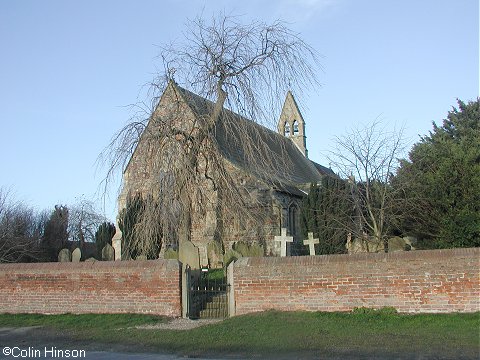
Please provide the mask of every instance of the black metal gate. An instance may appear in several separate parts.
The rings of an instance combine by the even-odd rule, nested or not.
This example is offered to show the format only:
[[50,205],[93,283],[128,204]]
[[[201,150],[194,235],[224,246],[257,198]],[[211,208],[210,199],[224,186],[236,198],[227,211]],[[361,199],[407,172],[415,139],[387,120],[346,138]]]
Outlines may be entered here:
[[227,280],[222,269],[208,270],[194,270],[187,267],[186,272],[188,295],[187,299],[188,303],[187,308],[188,309],[187,316],[192,319],[207,318],[223,318],[228,317],[228,287]]

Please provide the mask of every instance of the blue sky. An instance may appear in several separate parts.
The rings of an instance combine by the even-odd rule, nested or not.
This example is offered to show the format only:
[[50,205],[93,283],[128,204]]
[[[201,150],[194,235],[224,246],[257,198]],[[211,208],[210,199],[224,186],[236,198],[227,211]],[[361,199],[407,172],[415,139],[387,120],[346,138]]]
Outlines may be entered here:
[[[126,123],[130,114],[127,105],[137,101],[142,85],[150,80],[161,65],[156,57],[159,45],[180,38],[185,22],[202,12],[207,16],[219,11],[244,16],[244,20],[257,19],[270,22],[280,18],[285,21],[322,55],[321,87],[300,101],[307,126],[307,146],[312,160],[328,165],[324,154],[332,147],[334,136],[340,136],[359,123],[367,123],[379,117],[387,124],[405,126],[405,134],[412,143],[430,131],[432,121],[441,122],[458,98],[464,101],[473,100],[479,95],[479,0],[281,0],[277,1],[245,0],[240,1],[172,0],[63,1],[3,0],[0,4],[0,151],[1,155],[0,187],[12,189],[16,198],[40,210],[53,208],[54,204],[71,204],[81,197],[93,200],[102,208],[98,193],[98,186],[104,174],[95,167],[95,160],[114,133]],[[109,219],[114,220],[116,189],[112,188],[104,210]]]

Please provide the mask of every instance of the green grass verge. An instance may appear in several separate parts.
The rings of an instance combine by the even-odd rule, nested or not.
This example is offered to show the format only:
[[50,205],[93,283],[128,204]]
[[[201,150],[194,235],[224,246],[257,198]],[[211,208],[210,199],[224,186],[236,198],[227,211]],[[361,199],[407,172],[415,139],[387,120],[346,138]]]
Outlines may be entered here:
[[410,315],[382,312],[324,313],[267,311],[262,313],[234,317],[219,323],[183,331],[161,330],[136,330],[134,326],[162,322],[167,320],[160,317],[136,315],[0,315],[0,326],[19,326],[42,325],[56,329],[67,330],[76,338],[103,343],[118,343],[139,345],[158,350],[190,355],[223,354],[255,355],[296,354],[364,354],[420,354],[433,356],[477,358],[480,350],[480,313],[470,314],[432,314]]
[[78,315],[72,314],[52,315],[30,314],[0,314],[0,326],[8,327],[9,326],[17,327],[32,326],[43,326],[54,329],[65,330],[77,330],[81,332],[83,330],[93,331],[101,335],[104,331],[113,329],[122,329],[129,328],[141,325],[152,325],[169,320],[164,317],[153,316],[133,314],[84,314]]

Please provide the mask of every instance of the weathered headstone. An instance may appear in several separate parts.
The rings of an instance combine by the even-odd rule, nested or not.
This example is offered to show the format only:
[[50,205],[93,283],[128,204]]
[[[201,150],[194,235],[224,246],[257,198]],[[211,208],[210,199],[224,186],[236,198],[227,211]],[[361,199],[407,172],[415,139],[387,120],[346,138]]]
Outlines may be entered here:
[[58,255],[58,262],[71,262],[72,260],[72,255],[69,249],[63,248],[65,249],[61,249]]
[[165,257],[166,247],[162,245],[160,248],[158,255],[158,259],[165,259]]
[[287,252],[287,243],[292,243],[293,241],[293,237],[291,236],[287,236],[286,232],[287,230],[286,228],[282,228],[281,231],[281,235],[279,236],[275,236],[274,239],[275,241],[280,242],[280,255],[281,257],[285,257]]
[[223,259],[222,248],[219,242],[217,241],[213,241],[207,244],[208,262],[209,266],[214,269],[223,267]]
[[305,246],[309,246],[309,251],[311,256],[317,255],[315,253],[315,244],[319,244],[319,239],[317,238],[314,239],[313,236],[313,232],[309,232],[308,235],[308,239],[306,239],[302,242]]
[[388,240],[388,252],[406,251],[415,250],[409,238],[407,237],[402,238],[397,236],[398,237],[393,237],[389,239]]
[[72,255],[72,262],[80,262],[81,256],[81,252],[80,248],[77,247],[77,248],[73,250]]
[[118,225],[115,225],[116,231],[114,236],[112,239],[112,245],[114,249],[114,252],[115,256],[114,260],[121,260],[121,247],[122,237],[122,233]]
[[199,250],[191,241],[183,240],[185,241],[180,241],[179,246],[179,260],[182,264],[189,265],[191,269],[200,269],[200,261]]
[[87,259],[86,258],[85,262],[94,262],[98,260],[93,257],[91,257]]
[[350,251],[352,244],[352,233],[349,232],[347,235],[346,245],[345,243],[345,245],[348,252],[348,253],[352,252]]
[[364,253],[376,253],[384,251],[384,242],[378,240],[371,236],[368,236],[365,232],[361,237],[352,239],[352,235],[350,232],[347,236],[346,248],[349,254]]
[[111,261],[115,260],[115,249],[110,244],[106,244],[102,250],[102,260],[105,261]]
[[417,241],[418,241],[416,237],[410,236],[405,236],[403,238],[406,244],[406,247],[409,247],[409,250],[415,250],[417,249],[413,246],[415,245],[416,247]]
[[201,268],[208,267],[208,256],[207,247],[205,243],[201,243],[196,246],[198,248],[199,256],[199,260]]

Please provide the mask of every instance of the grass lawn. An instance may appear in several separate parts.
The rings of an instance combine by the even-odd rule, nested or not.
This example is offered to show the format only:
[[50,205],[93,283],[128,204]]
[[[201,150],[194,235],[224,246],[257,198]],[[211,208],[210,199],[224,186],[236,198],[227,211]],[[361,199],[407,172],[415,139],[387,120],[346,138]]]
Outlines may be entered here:
[[470,314],[432,314],[410,315],[391,313],[384,311],[359,311],[354,313],[288,312],[267,311],[266,312],[235,317],[222,322],[193,329],[180,331],[134,329],[136,325],[153,324],[168,321],[166,318],[140,315],[14,315],[4,314],[0,315],[0,327],[40,325],[67,333],[74,338],[103,343],[112,343],[133,344],[165,352],[171,352],[187,355],[220,355],[232,354],[242,356],[263,356],[268,354],[274,356],[305,355],[318,356],[333,355],[337,356],[361,354],[367,358],[369,354],[378,355],[410,354],[435,357],[470,358],[480,358],[480,313]]

